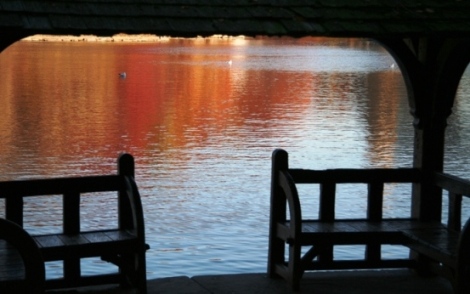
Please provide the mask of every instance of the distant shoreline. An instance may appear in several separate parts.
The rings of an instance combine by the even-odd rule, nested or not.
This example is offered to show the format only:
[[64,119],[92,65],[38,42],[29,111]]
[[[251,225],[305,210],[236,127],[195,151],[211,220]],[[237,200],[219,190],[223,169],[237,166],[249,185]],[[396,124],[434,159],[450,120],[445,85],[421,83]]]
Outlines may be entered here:
[[[166,42],[170,40],[175,38],[167,36],[159,36],[148,34],[126,35],[128,34],[118,34],[111,36],[82,35],[78,36],[68,35],[42,35],[38,34],[40,35],[35,35],[24,38],[23,41],[44,42]],[[235,36],[215,35],[207,38],[214,39],[244,39],[247,37],[241,36]],[[195,39],[202,39],[207,37],[196,37]]]

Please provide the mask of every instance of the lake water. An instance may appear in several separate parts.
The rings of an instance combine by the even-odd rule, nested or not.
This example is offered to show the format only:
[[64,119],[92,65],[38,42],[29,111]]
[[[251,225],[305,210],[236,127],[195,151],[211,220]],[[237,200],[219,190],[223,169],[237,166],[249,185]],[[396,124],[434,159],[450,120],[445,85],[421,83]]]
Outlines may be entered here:
[[[157,43],[17,42],[0,54],[0,164],[0,180],[6,180],[115,173],[115,161],[120,152],[129,152],[136,158],[136,179],[141,192],[145,215],[147,242],[151,247],[147,255],[148,278],[173,276],[259,272],[266,272],[271,153],[276,147],[289,150],[292,167],[319,168],[411,167],[413,128],[402,77],[389,54],[374,42],[351,39],[276,39],[256,40],[237,38],[230,39],[163,40]],[[470,79],[467,71],[458,94],[450,122],[445,170],[470,179],[468,148],[470,144]],[[42,204],[27,200],[26,205],[26,229],[36,232],[54,231],[60,225],[60,216],[48,210],[50,203]],[[388,216],[406,216],[409,212],[409,187],[387,186],[384,214]],[[108,205],[89,198],[83,208],[89,216],[82,226],[115,225],[115,209]],[[365,215],[363,192],[346,186],[337,207],[339,218]],[[103,263],[97,260],[84,261],[84,272],[102,271]],[[305,192],[305,216],[317,214],[313,198]],[[48,276],[60,275],[60,263],[48,263]],[[338,253],[346,257],[354,251],[346,248]],[[119,72],[126,72],[126,78],[119,78]],[[390,254],[399,254],[392,248]]]

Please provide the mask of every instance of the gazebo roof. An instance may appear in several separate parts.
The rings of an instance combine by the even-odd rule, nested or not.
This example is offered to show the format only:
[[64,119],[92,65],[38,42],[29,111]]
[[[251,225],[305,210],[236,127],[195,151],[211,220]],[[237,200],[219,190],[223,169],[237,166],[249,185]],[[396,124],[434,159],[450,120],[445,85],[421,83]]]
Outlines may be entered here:
[[220,34],[256,36],[256,35],[301,37],[306,36],[365,37],[470,36],[470,1],[460,0],[419,0],[415,1],[403,0],[230,0],[143,0],[137,1],[115,0],[59,0],[55,1],[9,0],[0,2],[0,30],[3,37],[26,36],[36,34],[86,34],[109,35],[120,33],[149,33],[158,35],[186,37]]

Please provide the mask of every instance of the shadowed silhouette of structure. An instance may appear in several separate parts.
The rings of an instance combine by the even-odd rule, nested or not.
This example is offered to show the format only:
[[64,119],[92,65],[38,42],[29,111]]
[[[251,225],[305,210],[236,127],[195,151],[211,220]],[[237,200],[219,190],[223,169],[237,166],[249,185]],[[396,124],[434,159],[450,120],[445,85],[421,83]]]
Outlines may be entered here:
[[[148,33],[162,36],[181,37],[210,36],[216,34],[256,36],[279,36],[298,37],[311,36],[371,38],[382,44],[395,59],[397,67],[401,70],[408,92],[410,112],[414,119],[414,138],[410,143],[414,146],[413,168],[419,169],[422,178],[413,184],[411,217],[423,221],[441,221],[442,211],[442,189],[428,183],[434,182],[436,174],[443,171],[445,131],[459,82],[470,60],[470,3],[466,1],[437,1],[433,0],[411,1],[368,0],[306,1],[280,1],[276,0],[256,1],[237,0],[231,1],[210,0],[204,1],[176,0],[172,1],[152,0],[127,2],[123,1],[75,1],[69,0],[53,1],[13,0],[0,3],[0,46],[2,50],[22,38],[36,34],[71,35],[89,34],[102,35]],[[454,212],[451,227],[456,229],[460,223],[459,212],[462,195],[470,192],[464,189],[451,195],[451,208]],[[443,181],[457,185],[453,180]]]

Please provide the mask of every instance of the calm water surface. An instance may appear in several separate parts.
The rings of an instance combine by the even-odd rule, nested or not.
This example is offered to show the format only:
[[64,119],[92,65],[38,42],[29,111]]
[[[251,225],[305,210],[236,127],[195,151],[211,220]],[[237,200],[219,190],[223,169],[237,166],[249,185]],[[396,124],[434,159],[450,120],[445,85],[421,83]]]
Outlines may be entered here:
[[[411,167],[413,131],[402,77],[389,54],[377,44],[364,40],[309,39],[289,40],[198,39],[194,40],[172,40],[149,44],[73,43],[50,43],[18,42],[0,54],[0,141],[0,180],[10,180],[61,176],[115,173],[116,158],[120,152],[129,152],[136,157],[136,179],[140,189],[145,213],[147,240],[151,247],[147,255],[148,278],[266,271],[271,153],[274,148],[285,148],[290,152],[291,166],[317,168]],[[466,73],[449,123],[459,125],[449,128],[446,170],[470,178],[468,149],[470,132],[470,81]],[[41,202],[34,199],[26,201],[27,229],[36,232],[57,231],[61,223],[60,207],[55,207],[53,197]],[[116,226],[114,198],[108,200],[102,201],[84,197],[82,213],[87,217],[81,227]],[[364,188],[347,186],[338,190],[343,194],[337,204],[338,217],[365,216]],[[409,212],[409,186],[387,186],[384,213],[389,216],[406,216]],[[305,204],[305,216],[315,215],[315,194],[301,189]],[[88,260],[83,263],[85,272],[102,271],[102,261]],[[49,263],[48,276],[59,276],[60,263]],[[347,258],[354,251],[346,248],[338,252]],[[128,73],[125,79],[119,77],[118,72]],[[391,247],[389,254],[400,254]]]

